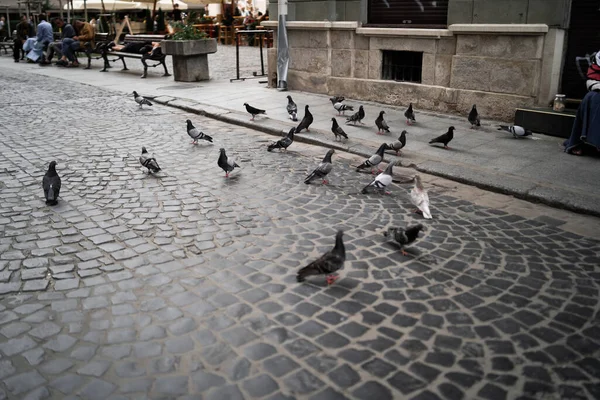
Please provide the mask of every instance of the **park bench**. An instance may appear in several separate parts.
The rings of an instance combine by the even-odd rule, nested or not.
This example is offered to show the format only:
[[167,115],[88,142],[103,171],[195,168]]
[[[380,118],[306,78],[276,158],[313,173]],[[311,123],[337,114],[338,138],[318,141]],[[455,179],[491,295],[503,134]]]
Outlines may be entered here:
[[0,43],[0,50],[4,50],[4,54],[8,54],[8,49],[12,50],[13,49],[14,41],[8,37],[2,37]]
[[87,59],[87,65],[84,69],[91,69],[91,60],[94,59],[96,60],[104,58],[104,50],[106,46],[113,38],[113,36],[106,33],[96,33],[94,37],[94,45],[93,49],[89,41],[82,49],[81,47],[75,52],[80,54],[84,53]]
[[[166,55],[162,52],[158,55],[130,53],[117,51],[105,51],[104,56],[104,69],[101,71],[105,72],[107,68],[110,68],[110,62],[114,62],[118,60],[121,60],[123,64],[123,70],[128,70],[125,60],[127,58],[140,59],[144,67],[142,78],[146,78],[148,66],[155,67],[159,65],[163,65],[165,73],[162,76],[170,76],[167,67],[165,63]],[[124,44],[139,42],[159,42],[165,39],[167,35],[133,35],[127,34],[124,39]],[[147,61],[156,61],[157,63],[153,65],[148,65]],[[109,57],[117,57],[111,60],[110,61]]]

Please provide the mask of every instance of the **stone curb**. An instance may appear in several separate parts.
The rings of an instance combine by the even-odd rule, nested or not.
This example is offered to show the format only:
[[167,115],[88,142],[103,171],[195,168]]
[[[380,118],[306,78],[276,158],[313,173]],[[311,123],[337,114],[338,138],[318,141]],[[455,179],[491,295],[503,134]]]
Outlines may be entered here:
[[[443,163],[439,161],[425,160],[417,165],[413,163],[403,166],[401,158],[386,154],[385,161],[399,163],[398,165],[405,168],[412,168],[419,172],[425,173],[497,193],[513,196],[517,198],[579,213],[600,217],[600,199],[582,193],[578,193],[554,187],[542,186],[511,176],[488,173],[463,165]],[[255,124],[246,119],[248,114],[183,99],[167,96],[149,97],[159,104],[176,108],[210,118],[259,131],[280,137],[286,133],[288,129],[297,125],[284,121],[278,121],[265,117],[261,117],[261,124]],[[330,148],[369,158],[374,150],[370,147],[360,145],[346,146],[342,143],[333,143],[317,137],[306,136],[302,133],[295,136],[296,141],[313,145]],[[312,129],[309,133],[330,136],[328,132]]]

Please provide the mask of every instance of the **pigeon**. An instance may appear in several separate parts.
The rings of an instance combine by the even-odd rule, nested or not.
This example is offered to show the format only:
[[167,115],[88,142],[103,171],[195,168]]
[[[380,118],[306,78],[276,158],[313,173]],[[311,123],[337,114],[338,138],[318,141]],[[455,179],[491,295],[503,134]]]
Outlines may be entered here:
[[330,285],[336,281],[339,277],[334,273],[343,267],[346,258],[345,249],[343,241],[343,231],[339,230],[336,235],[336,240],[334,248],[319,258],[298,271],[296,278],[298,282],[303,282],[307,276],[326,274],[327,276],[327,284]]
[[241,167],[232,159],[229,159],[226,154],[226,152],[224,148],[220,148],[220,155],[217,162],[218,166],[226,172],[225,178],[229,178],[229,173],[233,171],[236,167],[239,168]]
[[309,105],[305,105],[305,114],[299,125],[296,128],[296,132],[294,133],[300,133],[304,128],[308,133],[310,125],[313,123],[313,116],[310,112],[309,109]]
[[[375,167],[380,164],[383,159],[383,155],[384,151],[388,149],[388,145],[384,143],[378,148],[378,149],[375,154],[374,154],[360,165],[356,167],[357,172],[365,168],[371,167],[371,174],[372,172],[373,174],[373,169],[372,167]],[[378,171],[381,172],[381,170]]]
[[148,173],[156,173],[160,171],[161,171],[161,169],[157,163],[156,159],[154,157],[150,157],[145,147],[142,147],[142,153],[140,157],[139,156],[139,161],[142,166],[148,169]]
[[410,103],[408,108],[405,112],[404,115],[406,119],[408,125],[412,125],[411,124],[416,122],[414,113],[412,103]]
[[252,116],[251,120],[253,121],[256,115],[262,114],[266,114],[266,111],[264,110],[258,109],[249,105],[250,104],[244,103],[244,105],[246,109],[247,112],[252,115]]
[[523,127],[514,125],[509,126],[505,125],[500,125],[498,129],[499,130],[503,130],[513,134],[513,138],[524,137],[532,135],[532,131],[524,129]]
[[415,180],[415,184],[414,188],[410,191],[411,202],[419,209],[414,212],[420,212],[427,220],[432,218],[429,207],[429,200],[427,192],[424,188],[419,175],[415,175],[414,180]]
[[345,112],[348,111],[354,111],[354,107],[349,105],[344,104],[344,103],[339,102],[333,104],[334,109],[338,111],[338,115],[342,114],[345,115]]
[[342,141],[342,137],[346,139],[348,139],[347,135],[338,123],[336,119],[337,118],[332,118],[332,127],[331,129],[334,135],[336,140],[337,140],[339,136]]
[[145,98],[141,96],[135,91],[133,91],[134,99],[137,104],[139,104],[140,108],[143,108],[143,104],[144,105],[152,106],[153,105],[150,101]]
[[378,129],[378,134],[385,132],[389,133],[390,132],[389,127],[385,120],[384,120],[383,116],[385,113],[385,111],[380,111],[379,115],[375,121],[375,123]]
[[364,119],[365,115],[364,109],[362,105],[361,104],[358,111],[351,116],[347,118],[346,123],[351,122],[352,122],[355,126],[357,121],[358,122],[364,125],[364,123],[362,123],[362,119]]
[[309,184],[315,179],[323,179],[322,184],[328,184],[328,181],[324,178],[328,175],[332,168],[332,162],[331,158],[335,150],[331,149],[330,148],[323,159],[323,160],[315,170],[305,178],[304,183]]
[[298,109],[296,103],[295,103],[290,95],[287,96],[288,102],[287,106],[286,108],[290,118],[293,121],[297,121],[297,113]]
[[398,227],[390,227],[385,233],[384,231],[384,236],[389,238],[400,244],[401,248],[402,255],[407,256],[408,254],[403,247],[414,242],[418,237],[420,231],[426,231],[425,227],[421,224],[416,225],[405,229]]
[[471,124],[471,129],[473,129],[476,125],[476,127],[480,127],[481,126],[480,121],[480,117],[476,108],[476,105],[473,105],[471,110],[468,116],[468,120]]
[[329,100],[333,103],[332,104],[338,103],[342,103],[345,99],[345,97],[343,96],[334,96]]
[[191,120],[187,119],[189,120],[186,120],[187,126],[187,131],[189,136],[193,139],[192,144],[197,144],[199,139],[204,140],[205,140],[212,143],[213,141],[212,137],[200,131],[192,124]]
[[52,161],[49,165],[48,169],[42,180],[42,186],[44,191],[44,195],[46,200],[46,204],[52,206],[57,204],[61,186],[61,180],[59,176],[56,171],[56,161]]
[[446,133],[435,138],[431,140],[430,140],[429,144],[437,143],[441,143],[443,144],[445,149],[449,149],[448,144],[453,138],[453,131],[456,129],[452,126],[451,125]]
[[285,137],[281,139],[276,142],[274,142],[268,146],[267,151],[271,152],[272,150],[277,149],[283,149],[285,152],[289,146],[293,143],[294,138],[295,128],[292,127]]
[[382,191],[386,194],[390,194],[390,192],[384,191],[386,187],[391,184],[392,180],[393,168],[394,163],[389,163],[384,172],[383,172],[378,175],[366,186],[362,189],[361,193],[366,195],[371,187],[377,191]]
[[405,146],[406,144],[406,134],[408,134],[407,130],[403,130],[400,135],[397,141],[391,142],[393,143],[388,144],[389,149],[394,150],[397,156]]

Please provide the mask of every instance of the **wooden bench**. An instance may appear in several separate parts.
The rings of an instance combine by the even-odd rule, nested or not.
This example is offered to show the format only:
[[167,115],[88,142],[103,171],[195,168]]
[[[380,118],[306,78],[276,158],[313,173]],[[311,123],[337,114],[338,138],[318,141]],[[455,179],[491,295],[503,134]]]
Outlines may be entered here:
[[[104,59],[105,65],[102,71],[105,72],[107,68],[110,68],[110,62],[114,62],[118,60],[121,60],[123,64],[123,70],[128,70],[125,60],[125,58],[132,58],[141,60],[144,67],[144,71],[141,78],[147,78],[147,71],[148,67],[155,67],[162,64],[164,68],[164,72],[163,76],[171,76],[168,72],[166,64],[165,65],[166,54],[162,53],[156,57],[149,54],[143,54],[131,53],[116,51],[106,51],[104,54]],[[124,39],[124,44],[138,42],[159,42],[166,39],[166,35],[131,35],[127,34]],[[157,61],[157,63],[153,65],[148,65],[146,61]],[[116,58],[109,60],[110,56],[116,56]]]
[[81,47],[75,52],[80,54],[84,53],[87,59],[87,65],[84,69],[91,69],[91,60],[94,59],[98,60],[104,58],[104,50],[108,44],[113,38],[113,36],[106,33],[96,33],[94,37],[94,45],[93,49],[89,41],[82,49]]

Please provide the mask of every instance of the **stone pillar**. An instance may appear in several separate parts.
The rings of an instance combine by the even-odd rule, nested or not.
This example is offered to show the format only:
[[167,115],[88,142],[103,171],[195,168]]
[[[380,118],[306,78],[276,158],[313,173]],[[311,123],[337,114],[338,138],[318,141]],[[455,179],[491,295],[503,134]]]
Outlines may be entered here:
[[539,105],[547,106],[552,101],[560,86],[561,73],[561,69],[563,61],[563,50],[565,42],[565,30],[556,28],[551,28],[545,36],[542,54],[542,60],[540,82],[540,88],[537,101]]
[[174,81],[194,82],[209,79],[208,56],[206,55],[217,52],[217,46],[216,39],[205,39],[201,40],[180,41],[170,40],[162,41],[161,46],[166,54],[173,56]]

